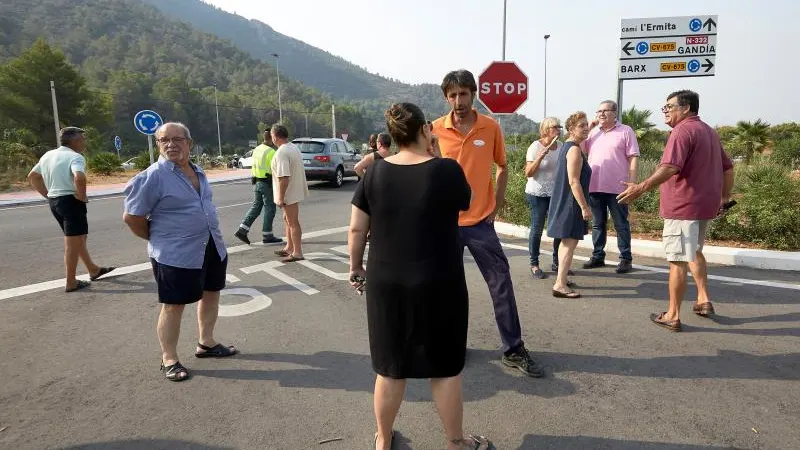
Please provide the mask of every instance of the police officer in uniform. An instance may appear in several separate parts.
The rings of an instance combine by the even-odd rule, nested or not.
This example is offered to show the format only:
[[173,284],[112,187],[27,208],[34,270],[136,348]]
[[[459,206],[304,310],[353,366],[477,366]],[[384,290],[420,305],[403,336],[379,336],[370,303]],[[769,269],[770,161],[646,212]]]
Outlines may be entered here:
[[269,130],[263,134],[263,143],[253,150],[252,160],[252,182],[254,186],[254,202],[247,212],[234,236],[249,245],[250,241],[248,235],[251,226],[261,213],[263,207],[265,210],[262,228],[262,243],[267,244],[276,244],[284,241],[274,236],[272,231],[274,218],[276,213],[276,206],[274,202],[272,187],[271,162],[276,151],[272,146]]

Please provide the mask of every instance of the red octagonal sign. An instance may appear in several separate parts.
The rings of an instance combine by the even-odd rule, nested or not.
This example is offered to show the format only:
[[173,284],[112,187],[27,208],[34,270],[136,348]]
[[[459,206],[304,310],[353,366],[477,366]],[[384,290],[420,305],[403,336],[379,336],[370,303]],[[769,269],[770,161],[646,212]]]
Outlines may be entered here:
[[520,70],[516,63],[507,61],[495,61],[486,68],[479,77],[478,84],[478,98],[492,114],[512,114],[528,99],[528,76]]

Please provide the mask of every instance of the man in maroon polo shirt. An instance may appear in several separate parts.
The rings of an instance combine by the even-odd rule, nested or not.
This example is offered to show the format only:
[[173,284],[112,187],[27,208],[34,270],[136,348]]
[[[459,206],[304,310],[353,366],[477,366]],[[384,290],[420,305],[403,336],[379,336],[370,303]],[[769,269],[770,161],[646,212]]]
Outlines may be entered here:
[[687,273],[691,271],[698,289],[698,297],[692,311],[705,318],[714,313],[713,306],[709,299],[707,284],[707,264],[702,252],[706,232],[710,221],[723,211],[722,205],[729,201],[734,181],[733,164],[723,148],[719,137],[715,130],[699,119],[699,95],[686,89],[669,94],[666,104],[660,109],[665,115],[665,123],[673,128],[665,147],[659,167],[648,179],[638,184],[626,183],[627,189],[617,197],[620,203],[630,203],[648,191],[660,185],[660,215],[664,218],[663,243],[670,266],[669,277],[669,309],[665,312],[651,314],[651,321],[671,331],[681,331],[680,308],[687,284]]

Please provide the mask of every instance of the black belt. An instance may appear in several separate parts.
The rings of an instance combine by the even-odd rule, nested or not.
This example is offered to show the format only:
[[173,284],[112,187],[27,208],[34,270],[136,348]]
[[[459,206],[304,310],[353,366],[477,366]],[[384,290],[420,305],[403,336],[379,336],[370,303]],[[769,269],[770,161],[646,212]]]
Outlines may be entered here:
[[266,178],[262,178],[254,177],[256,181],[267,182],[271,182],[271,176],[269,175],[268,174]]

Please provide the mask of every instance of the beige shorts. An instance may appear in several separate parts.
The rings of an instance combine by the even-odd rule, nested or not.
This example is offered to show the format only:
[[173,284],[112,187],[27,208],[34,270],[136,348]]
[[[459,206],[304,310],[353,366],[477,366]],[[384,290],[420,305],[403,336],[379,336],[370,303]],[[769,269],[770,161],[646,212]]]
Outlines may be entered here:
[[702,251],[706,234],[710,220],[687,220],[665,219],[662,238],[667,260],[671,262],[691,262],[695,261],[697,252]]

